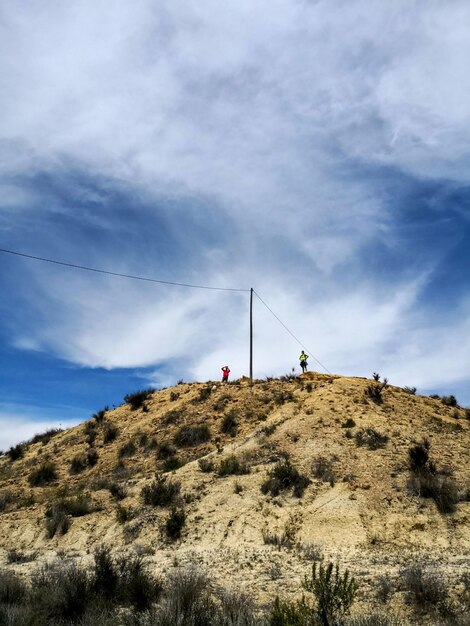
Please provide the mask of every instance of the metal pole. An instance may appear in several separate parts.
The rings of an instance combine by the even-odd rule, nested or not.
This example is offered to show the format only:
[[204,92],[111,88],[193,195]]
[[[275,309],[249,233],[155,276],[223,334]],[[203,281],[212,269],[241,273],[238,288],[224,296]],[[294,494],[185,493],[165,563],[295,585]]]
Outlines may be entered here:
[[254,382],[253,381],[253,288],[250,289],[250,383]]

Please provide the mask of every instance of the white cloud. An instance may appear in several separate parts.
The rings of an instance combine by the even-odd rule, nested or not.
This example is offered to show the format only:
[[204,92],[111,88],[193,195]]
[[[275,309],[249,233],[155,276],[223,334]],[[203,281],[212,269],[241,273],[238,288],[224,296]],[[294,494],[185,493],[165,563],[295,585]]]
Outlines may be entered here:
[[[465,30],[470,10],[464,2],[419,4],[400,1],[388,5],[363,1],[339,2],[334,12],[326,1],[312,3],[286,0],[222,4],[213,0],[139,3],[82,0],[63,6],[48,0],[39,7],[6,1],[0,47],[3,103],[0,110],[0,170],[6,178],[45,171],[64,171],[71,167],[118,182],[149,203],[170,199],[177,207],[167,218],[172,236],[190,246],[195,235],[185,229],[186,211],[195,212],[194,203],[178,204],[180,199],[196,198],[200,223],[206,224],[209,204],[230,218],[229,257],[224,256],[224,244],[195,247],[186,270],[212,284],[260,288],[274,309],[329,367],[349,374],[380,362],[397,378],[411,366],[423,372],[422,384],[434,380],[432,368],[422,365],[427,357],[431,363],[446,350],[429,342],[435,331],[446,335],[453,324],[450,314],[437,325],[418,303],[423,267],[395,276],[387,291],[376,277],[382,268],[361,268],[361,247],[386,235],[391,248],[393,212],[373,182],[358,169],[388,164],[411,176],[468,180],[469,76],[465,63],[470,46]],[[204,293],[151,289],[110,279],[93,283],[86,277],[60,277],[54,270],[36,269],[30,316],[15,328],[16,343],[51,351],[80,364],[110,367],[164,364],[167,371],[204,379],[218,376],[220,361],[230,361],[234,376],[247,372],[247,304],[238,298]],[[296,360],[297,346],[276,322],[265,315],[257,327],[255,368],[269,374],[289,369]],[[118,249],[106,266],[126,273],[146,256],[144,249],[123,260]],[[467,364],[464,351],[457,350],[458,367],[446,361],[442,381],[453,381]],[[82,242],[65,242],[54,249],[62,252],[73,246],[99,262],[99,251]],[[135,230],[148,228],[142,216],[135,215]],[[467,314],[463,308],[456,327],[465,327]],[[106,220],[107,227],[121,228],[117,210],[116,221]],[[81,218],[99,223],[99,207],[94,215]],[[159,266],[144,272],[159,277]],[[414,338],[404,346],[403,334]]]
[[49,418],[43,415],[34,407],[18,405],[10,405],[0,404],[0,450],[6,451],[9,447],[17,444],[17,443],[31,439],[34,435],[43,433],[53,428],[60,428],[65,429],[79,423],[80,419],[58,419]]

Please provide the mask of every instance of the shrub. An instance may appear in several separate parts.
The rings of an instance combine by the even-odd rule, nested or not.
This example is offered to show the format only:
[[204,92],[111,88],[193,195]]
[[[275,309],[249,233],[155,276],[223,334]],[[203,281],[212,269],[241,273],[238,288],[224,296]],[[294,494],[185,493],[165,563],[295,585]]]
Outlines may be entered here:
[[55,466],[52,462],[48,461],[44,461],[36,468],[32,470],[28,477],[28,481],[30,486],[34,487],[45,486],[56,480],[57,476],[57,472]]
[[92,595],[87,572],[75,564],[61,563],[43,567],[31,577],[31,603],[35,610],[35,614],[41,618],[40,624],[57,624],[74,622],[84,615],[92,599]]
[[1,493],[0,494],[0,512],[6,511],[5,510],[9,504],[15,501],[15,496],[13,492],[11,491],[5,491]]
[[221,428],[221,432],[229,435],[233,437],[237,434],[238,422],[236,418],[237,416],[237,410],[233,409],[227,413],[224,417],[222,421]]
[[88,465],[87,458],[84,454],[80,454],[73,457],[70,464],[69,473],[72,474],[76,474],[80,473],[86,469]]
[[329,626],[337,622],[339,618],[348,612],[353,603],[357,590],[357,586],[354,578],[349,576],[347,569],[344,574],[340,576],[338,564],[334,567],[333,563],[329,563],[325,568],[321,563],[317,569],[316,561],[312,567],[312,576],[304,579],[303,585],[304,589],[312,593],[316,600],[316,614],[322,626]]
[[[27,590],[25,583],[11,570],[0,570],[0,604],[4,604],[13,605],[22,603],[26,597]],[[6,625],[8,622],[4,621]]]
[[87,453],[86,454],[86,458],[87,462],[90,467],[94,467],[97,464],[99,457],[98,453],[96,449],[92,447],[92,448],[88,449]]
[[165,459],[175,455],[176,451],[176,449],[167,442],[163,442],[159,444],[157,444],[156,455],[158,459]]
[[323,554],[323,548],[320,544],[312,543],[298,543],[296,547],[298,551],[302,553],[303,557],[307,560],[312,561],[322,561],[324,557]]
[[214,463],[212,459],[211,459],[202,458],[198,460],[198,464],[201,471],[205,473],[213,472],[214,468]]
[[222,394],[216,401],[213,406],[213,409],[218,412],[224,410],[226,406],[230,401],[232,397],[228,394]]
[[178,400],[180,396],[179,392],[171,391],[170,394],[170,401],[174,401]]
[[183,509],[172,508],[171,512],[165,523],[165,530],[166,534],[170,539],[175,540],[180,538],[182,530],[185,524],[186,518],[185,513]]
[[333,461],[322,456],[318,456],[313,462],[312,467],[312,472],[314,477],[324,482],[328,482],[331,486],[335,486],[336,479],[335,475],[333,471]]
[[413,474],[408,482],[408,486],[411,492],[421,497],[430,498],[434,500],[439,511],[445,514],[455,512],[460,498],[459,497],[458,488],[456,482],[451,478],[426,471]]
[[164,460],[162,468],[164,472],[167,472],[174,471],[185,465],[185,461],[177,456],[171,456]]
[[374,429],[372,428],[361,428],[355,435],[355,441],[357,446],[367,446],[370,450],[374,450],[385,447],[389,439],[387,435],[382,434]]
[[128,521],[129,521],[130,517],[130,510],[121,504],[118,504],[116,508],[116,519],[119,524],[123,524]]
[[377,382],[380,381],[380,374],[375,372],[372,375],[373,380]]
[[98,411],[93,414],[92,417],[98,424],[100,424],[104,421],[106,413],[107,412],[109,411],[109,407],[105,405],[104,409]]
[[441,513],[452,513],[456,510],[456,506],[459,501],[458,487],[455,481],[442,470],[438,471],[435,465],[431,460],[429,454],[430,446],[429,441],[425,439],[422,443],[413,446],[408,450],[409,464],[412,474],[408,482],[408,488],[412,493],[421,497],[432,498]]
[[274,395],[274,400],[277,405],[282,405],[286,403],[286,402],[290,402],[294,400],[294,395],[292,391],[288,390],[284,390],[282,391],[276,392]]
[[217,472],[220,477],[223,477],[229,475],[237,475],[248,474],[250,470],[248,466],[244,463],[239,460],[236,456],[230,455],[221,461]]
[[261,490],[263,494],[269,493],[273,496],[277,496],[281,491],[292,487],[295,497],[302,497],[304,491],[310,482],[307,477],[299,473],[297,469],[293,466],[288,459],[286,459],[277,463],[268,473],[268,478],[261,486]]
[[103,430],[103,444],[108,444],[116,439],[119,431],[117,426],[111,422],[105,422]]
[[429,454],[430,444],[428,439],[424,439],[422,443],[417,444],[408,449],[409,465],[411,470],[415,472],[420,471],[424,469],[429,467]]
[[125,556],[119,559],[117,563],[117,570],[119,575],[118,592],[118,597],[123,603],[131,606],[139,612],[148,610],[161,594],[162,590],[162,586],[160,582],[149,574],[146,570],[141,555]]
[[442,396],[440,399],[443,404],[450,407],[457,407],[459,406],[456,398],[453,394],[448,396]]
[[378,600],[383,603],[387,603],[391,596],[394,590],[394,586],[391,580],[386,575],[382,575],[377,578],[376,583],[376,591]]
[[411,564],[405,568],[401,573],[401,577],[405,589],[414,605],[419,608],[426,610],[439,604],[445,601],[447,594],[443,573],[435,567],[431,566],[426,567],[423,562],[418,561]]
[[269,436],[274,433],[277,428],[277,424],[274,423],[263,427],[260,429],[260,433],[266,436]]
[[134,442],[132,440],[125,443],[119,448],[118,453],[118,457],[121,458],[130,457],[134,455],[136,451],[136,447]]
[[343,428],[353,428],[357,425],[356,424],[354,420],[355,419],[349,418],[340,426]]
[[94,561],[91,571],[91,587],[96,595],[110,600],[114,599],[117,595],[119,580],[119,574],[109,547],[101,545],[97,547],[94,551],[93,555]]
[[379,384],[380,383],[374,383],[367,386],[364,392],[366,398],[370,399],[377,404],[383,404],[383,392],[388,384],[388,380],[385,378],[383,382]]
[[269,626],[310,626],[311,623],[314,626],[314,622],[311,621],[311,608],[307,606],[304,599],[294,602],[284,601],[276,597],[272,608],[269,620]]
[[145,406],[145,401],[156,391],[152,388],[148,388],[150,389],[140,390],[135,392],[124,396],[124,401],[128,404],[130,404],[132,410],[136,410],[140,408]]
[[7,552],[6,560],[7,558],[7,563],[11,564],[16,563],[27,563],[36,560],[37,556],[37,552],[35,552],[28,554],[15,549],[10,549]]
[[369,614],[356,616],[347,620],[346,626],[405,626],[405,622],[403,622],[402,618],[398,616],[386,614],[379,612],[374,612]]
[[58,535],[62,535],[66,534],[70,526],[70,520],[68,515],[62,508],[58,507],[53,507],[50,511],[50,515],[46,510],[46,534],[49,539],[53,538],[56,534]]
[[48,430],[43,433],[34,435],[32,439],[28,442],[32,444],[41,442],[44,446],[54,437],[60,433],[64,430],[60,428],[53,428]]
[[108,489],[113,498],[117,500],[121,500],[127,497],[127,490],[125,486],[119,483],[112,481],[107,486]]
[[174,409],[167,412],[162,419],[162,423],[166,425],[170,424],[174,424],[178,423],[185,414],[185,413],[186,412],[181,409]]
[[183,447],[189,447],[201,444],[207,442],[211,436],[210,428],[205,424],[199,424],[201,425],[187,426],[182,426],[177,432],[174,437],[174,441],[175,445]]
[[12,462],[16,461],[24,456],[25,447],[25,443],[20,443],[15,446],[10,447],[6,454]]
[[412,395],[416,395],[417,389],[416,387],[411,387],[405,386],[404,389],[404,391]]
[[172,481],[165,476],[157,474],[155,480],[149,485],[144,486],[141,492],[141,496],[145,504],[155,506],[166,506],[173,503],[179,494],[181,486],[179,482],[175,481]]
[[198,397],[193,400],[194,403],[202,402],[206,400],[210,397],[212,391],[211,386],[207,386],[200,389],[199,390]]

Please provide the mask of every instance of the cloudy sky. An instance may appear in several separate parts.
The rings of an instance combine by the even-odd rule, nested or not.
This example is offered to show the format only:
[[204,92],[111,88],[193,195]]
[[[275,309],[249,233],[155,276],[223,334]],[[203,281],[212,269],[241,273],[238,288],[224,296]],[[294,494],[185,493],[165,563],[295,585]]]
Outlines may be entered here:
[[[311,366],[322,371],[314,357],[335,374],[369,376],[376,370],[396,385],[418,386],[418,393],[454,393],[462,405],[470,404],[470,292],[467,279],[470,268],[470,4],[464,0],[380,3],[369,0],[238,0],[234,2],[174,0],[76,0],[72,2],[3,0],[0,17],[0,248],[86,266],[162,280],[236,289],[254,289],[311,353]],[[77,424],[105,405],[120,404],[124,395],[143,387],[219,378],[221,366],[228,362],[235,378],[248,373],[249,293],[191,289],[103,275],[27,259],[0,252],[0,449],[54,425]],[[256,296],[254,300],[255,376],[280,375],[298,365],[299,345]]]

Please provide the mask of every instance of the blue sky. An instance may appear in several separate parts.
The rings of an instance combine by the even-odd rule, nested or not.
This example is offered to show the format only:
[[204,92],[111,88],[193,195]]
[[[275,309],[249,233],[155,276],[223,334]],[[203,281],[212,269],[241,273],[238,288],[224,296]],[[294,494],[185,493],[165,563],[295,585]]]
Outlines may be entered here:
[[[73,3],[4,1],[0,14],[0,247],[71,263],[164,280],[243,289],[253,287],[316,358],[335,374],[369,376],[376,370],[397,385],[417,386],[420,393],[454,393],[462,404],[470,404],[470,298],[468,280],[470,261],[470,76],[468,72],[470,6],[461,0],[443,3],[337,1],[280,0],[227,3],[188,0],[123,2],[79,0]],[[248,373],[248,294],[186,289],[99,275],[0,253],[0,450],[51,426],[77,424],[105,405],[119,404],[125,394],[141,387],[169,385],[178,381],[219,379],[220,367],[228,362],[235,377]],[[255,377],[285,373],[298,363],[299,346],[255,297]]]

